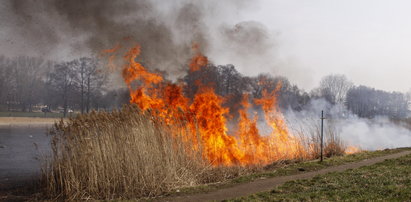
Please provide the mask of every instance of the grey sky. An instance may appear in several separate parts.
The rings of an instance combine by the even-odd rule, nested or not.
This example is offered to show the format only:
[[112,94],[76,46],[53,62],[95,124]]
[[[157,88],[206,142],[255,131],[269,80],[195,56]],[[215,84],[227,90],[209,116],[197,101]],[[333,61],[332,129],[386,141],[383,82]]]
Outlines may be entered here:
[[[275,34],[277,42],[276,54],[281,56],[283,67],[278,67],[278,73],[283,74],[304,88],[309,89],[317,85],[320,78],[326,74],[337,73],[345,74],[357,84],[362,84],[386,90],[408,91],[411,87],[411,1],[352,0],[261,0],[259,7],[244,15],[244,19],[259,21],[265,25]],[[242,68],[243,70],[253,72],[252,68]],[[276,71],[268,68],[263,70],[269,72]]]
[[[396,0],[389,1],[375,0],[268,0],[246,1],[227,0],[225,1],[212,0],[195,2],[201,4],[205,17],[198,22],[204,23],[200,31],[205,32],[203,37],[212,39],[206,53],[215,64],[234,64],[244,75],[255,75],[262,72],[285,76],[289,78],[291,82],[308,91],[317,86],[321,77],[330,74],[344,74],[356,84],[361,84],[385,90],[408,91],[411,87],[410,77],[411,73],[411,2]],[[26,39],[30,35],[30,31],[15,23],[12,15],[2,14],[0,18],[1,27],[0,32],[1,49],[0,54],[12,55],[21,54],[49,56],[53,58],[65,58],[76,57],[80,54],[71,43],[81,43],[87,35],[79,35],[75,32],[66,32],[65,21],[60,23],[47,25],[51,29],[58,29],[59,42],[47,49],[40,49],[47,40],[44,36],[41,40]],[[179,5],[190,0],[172,0],[161,3],[161,0],[153,0],[158,10],[158,14],[170,27],[174,25],[170,22],[175,18],[169,17]],[[259,35],[239,45],[247,34],[247,30],[251,32],[255,30],[259,31]],[[239,36],[235,35],[236,25],[248,27],[243,34]],[[0,12],[4,13],[9,9],[6,1],[0,4]],[[43,18],[41,8],[34,15]],[[235,40],[231,41],[226,37],[233,37],[233,32]],[[258,46],[253,45],[254,40]]]

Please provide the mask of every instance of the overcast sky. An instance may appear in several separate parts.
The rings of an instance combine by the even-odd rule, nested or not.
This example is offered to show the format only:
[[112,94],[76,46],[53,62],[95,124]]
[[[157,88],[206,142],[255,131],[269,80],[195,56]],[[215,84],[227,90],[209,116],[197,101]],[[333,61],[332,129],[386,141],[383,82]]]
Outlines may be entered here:
[[[411,1],[399,0],[384,1],[380,0],[270,0],[242,1],[228,0],[224,1],[210,0],[206,9],[214,10],[204,12],[210,14],[204,18],[203,31],[212,36],[210,48],[206,52],[212,62],[219,64],[234,64],[244,75],[254,75],[264,72],[288,77],[291,82],[308,91],[318,86],[321,77],[330,74],[344,74],[357,85],[365,85],[385,90],[407,92],[411,87]],[[41,40],[27,39],[32,32],[23,25],[13,22],[14,17],[6,12],[10,9],[8,3],[0,3],[0,19],[1,25],[0,32],[1,54],[14,55],[23,53],[28,55],[39,54],[43,56],[51,55],[54,57],[73,56],[77,57],[78,51],[68,44],[74,41],[80,41],[88,35],[79,35],[75,32],[64,35],[66,30],[62,28],[59,33],[59,41],[54,48],[44,49],[39,49],[46,37]],[[263,40],[256,38],[258,47],[245,43],[245,47],[231,44],[222,35],[222,27],[232,27],[241,22],[257,22],[257,24],[251,23],[251,27],[264,31],[261,36],[267,36]],[[174,0],[161,3],[161,0],[153,0],[158,8],[160,16],[166,16],[175,12],[175,2],[187,2],[191,0]],[[32,23],[36,23],[36,15],[46,19],[54,17],[43,17],[41,7],[35,11]],[[63,22],[47,25],[48,29],[58,29]]]
[[[318,85],[319,80],[322,76],[333,73],[345,74],[356,84],[362,84],[386,90],[408,91],[411,87],[411,1],[394,0],[392,1],[380,0],[262,0],[258,7],[242,16],[246,19],[258,21],[264,24],[274,33],[278,43],[276,51],[281,57],[283,66],[278,73],[287,75],[290,80],[308,89]],[[268,69],[264,71],[273,72],[277,71]],[[253,71],[251,68],[243,71]],[[299,73],[294,71],[303,71]]]

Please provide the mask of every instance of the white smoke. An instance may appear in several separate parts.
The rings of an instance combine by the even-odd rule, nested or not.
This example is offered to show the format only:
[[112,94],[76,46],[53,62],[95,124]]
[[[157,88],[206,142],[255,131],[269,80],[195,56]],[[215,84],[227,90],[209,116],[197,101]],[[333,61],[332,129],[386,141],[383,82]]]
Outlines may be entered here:
[[338,128],[340,136],[350,145],[359,145],[362,149],[371,150],[382,149],[386,148],[409,147],[411,146],[411,131],[408,129],[399,125],[392,123],[388,118],[384,117],[378,117],[370,120],[361,118],[352,118],[343,120],[338,124],[339,128]]
[[343,142],[348,146],[355,146],[365,150],[375,150],[388,148],[409,147],[411,146],[411,131],[403,125],[393,122],[387,117],[378,117],[371,119],[361,118],[350,112],[342,105],[337,105],[333,106],[323,99],[317,99],[310,102],[304,110],[300,111],[287,110],[285,113],[285,117],[292,133],[299,133],[314,134],[319,133],[321,121],[321,112],[323,109],[325,118],[324,123],[324,135],[326,139],[330,132],[332,132],[338,135]]

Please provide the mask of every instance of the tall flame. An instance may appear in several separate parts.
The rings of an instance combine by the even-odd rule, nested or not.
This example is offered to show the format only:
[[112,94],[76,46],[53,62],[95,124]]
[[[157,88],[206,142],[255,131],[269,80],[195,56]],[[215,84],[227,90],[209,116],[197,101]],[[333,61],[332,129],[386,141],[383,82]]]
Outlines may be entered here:
[[[216,94],[212,88],[198,82],[198,90],[192,101],[183,95],[183,86],[164,81],[163,77],[159,74],[150,72],[136,60],[141,51],[139,46],[134,46],[124,56],[126,63],[123,69],[122,76],[129,89],[131,99],[130,103],[136,104],[143,110],[150,110],[154,115],[163,118],[167,123],[172,124],[177,120],[185,120],[188,127],[194,131],[191,135],[185,134],[185,140],[189,140],[195,144],[192,148],[201,150],[203,157],[216,166],[223,165],[227,166],[234,165],[250,165],[255,164],[264,165],[281,159],[296,158],[306,155],[301,149],[301,143],[290,134],[283,117],[277,106],[277,94],[282,85],[280,85],[272,92],[263,91],[263,98],[254,99],[254,103],[262,107],[266,123],[271,129],[270,134],[261,134],[257,126],[258,117],[249,118],[248,110],[250,105],[248,95],[243,95],[242,108],[239,112],[239,119],[236,132],[229,134],[227,127],[227,116],[230,110],[222,105],[224,98]],[[191,71],[197,71],[207,65],[208,59],[198,51],[198,46],[194,46],[196,53],[189,65]],[[134,87],[132,83],[137,83],[138,87]],[[112,49],[109,53],[116,51]],[[195,134],[199,134],[198,138]]]

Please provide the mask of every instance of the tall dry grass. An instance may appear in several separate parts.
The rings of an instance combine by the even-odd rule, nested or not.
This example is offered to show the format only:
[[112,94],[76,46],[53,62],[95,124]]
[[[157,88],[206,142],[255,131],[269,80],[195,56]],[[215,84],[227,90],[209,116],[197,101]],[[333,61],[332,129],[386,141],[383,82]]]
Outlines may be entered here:
[[[294,134],[300,139],[305,150],[307,155],[306,159],[316,159],[320,157],[321,151],[321,124],[319,120],[314,118],[305,118],[307,119],[292,120],[292,123],[289,124],[292,132]],[[324,156],[328,157],[335,156],[344,155],[346,150],[347,146],[340,136],[336,127],[335,120],[327,120],[324,125],[323,132],[323,152]]]
[[[244,174],[258,171],[265,168],[258,166],[242,167],[238,166],[226,167],[214,167],[208,162],[202,158],[201,150],[195,150],[192,142],[179,138],[185,133],[193,132],[185,127],[184,120],[180,120],[172,126],[166,124],[150,115],[150,112],[142,112],[136,106],[126,105],[119,111],[109,112],[94,112],[76,117],[67,121],[56,123],[51,133],[52,139],[52,155],[45,163],[43,170],[43,180],[45,193],[49,198],[74,200],[95,199],[125,199],[157,196],[180,187],[216,182],[236,177]],[[303,159],[310,159],[319,157],[319,126],[314,124],[309,130],[301,130],[305,147],[300,149],[302,154],[310,154]],[[342,143],[337,135],[328,135],[325,147],[326,156],[341,154]],[[332,127],[327,134],[332,134]],[[202,142],[198,139],[193,141]]]
[[[61,122],[56,124],[52,133],[52,158],[47,161],[44,170],[43,180],[46,192],[51,197],[60,197],[68,199],[100,199],[127,198],[158,195],[179,186],[192,185],[217,179],[205,179],[206,173],[212,171],[208,163],[204,162],[199,151],[193,150],[188,141],[184,143],[178,138],[172,138],[169,134],[170,130],[176,130],[157,120],[133,106],[126,106],[120,111],[108,113],[104,112],[94,112],[71,119],[67,123]],[[179,126],[179,130],[185,130],[184,126]]]

